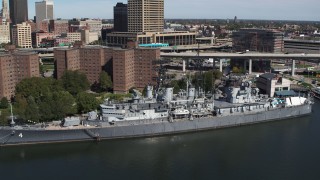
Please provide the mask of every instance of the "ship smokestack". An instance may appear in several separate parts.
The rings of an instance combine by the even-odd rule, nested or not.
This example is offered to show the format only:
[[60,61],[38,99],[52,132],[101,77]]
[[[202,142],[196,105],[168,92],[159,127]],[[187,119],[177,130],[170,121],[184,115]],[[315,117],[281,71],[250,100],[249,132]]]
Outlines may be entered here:
[[164,98],[165,102],[171,102],[173,99],[173,88],[166,88],[165,100]]
[[152,99],[153,97],[153,87],[151,86],[147,86],[147,97],[148,99]]

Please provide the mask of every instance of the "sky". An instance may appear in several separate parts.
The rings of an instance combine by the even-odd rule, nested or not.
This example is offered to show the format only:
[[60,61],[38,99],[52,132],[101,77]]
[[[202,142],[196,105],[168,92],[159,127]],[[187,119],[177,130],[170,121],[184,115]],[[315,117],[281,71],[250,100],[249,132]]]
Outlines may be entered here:
[[[232,19],[236,16],[240,19],[254,19],[277,20],[301,20],[320,21],[320,0],[165,0],[165,18],[168,19],[176,18],[189,19]],[[118,2],[122,2],[127,3],[127,0],[54,0],[55,4],[55,18],[72,18],[74,17],[79,18],[83,17],[94,18],[100,18],[113,19],[113,6]],[[39,0],[29,0],[29,18],[33,17],[35,13],[34,3]]]

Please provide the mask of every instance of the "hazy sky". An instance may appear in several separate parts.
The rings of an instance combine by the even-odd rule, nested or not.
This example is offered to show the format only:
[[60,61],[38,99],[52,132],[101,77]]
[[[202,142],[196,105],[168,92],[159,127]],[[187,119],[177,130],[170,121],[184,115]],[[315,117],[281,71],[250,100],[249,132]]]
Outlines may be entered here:
[[[313,20],[320,21],[320,0],[225,0],[165,0],[165,18],[187,18],[200,19],[204,18],[209,19],[232,19],[236,16],[240,19],[270,19],[293,20]],[[58,18],[86,17],[93,18],[106,18],[110,19],[113,18],[113,6],[118,2],[122,2],[127,3],[127,0],[123,1],[119,0],[54,0],[55,4],[55,17]],[[34,16],[35,12],[34,5],[35,2],[41,0],[29,0],[29,12],[30,18]]]

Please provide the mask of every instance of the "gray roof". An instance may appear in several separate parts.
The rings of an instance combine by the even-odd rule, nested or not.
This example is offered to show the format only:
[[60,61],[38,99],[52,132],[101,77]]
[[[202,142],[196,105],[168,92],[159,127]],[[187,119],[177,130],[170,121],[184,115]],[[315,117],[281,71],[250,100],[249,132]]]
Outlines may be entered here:
[[259,76],[259,77],[271,80],[272,79],[276,76],[274,73],[266,73]]

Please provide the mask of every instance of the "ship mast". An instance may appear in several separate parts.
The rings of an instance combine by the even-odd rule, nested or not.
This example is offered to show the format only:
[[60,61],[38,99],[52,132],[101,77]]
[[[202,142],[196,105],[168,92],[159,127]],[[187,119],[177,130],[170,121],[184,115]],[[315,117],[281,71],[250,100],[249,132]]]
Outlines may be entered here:
[[13,111],[12,104],[10,103],[11,116],[11,120],[10,124],[12,128],[15,124],[14,120]]
[[198,91],[198,97],[200,97],[202,95],[201,92],[202,91],[204,90],[204,85],[203,68],[203,61],[200,57],[200,43],[201,42],[197,41],[198,46],[197,50],[197,54],[194,60],[195,60],[195,68],[196,68],[195,70],[197,71],[196,76],[196,80],[197,80],[196,84],[196,88]]

